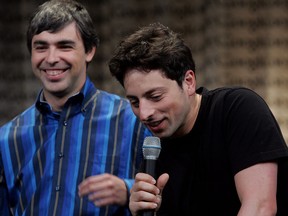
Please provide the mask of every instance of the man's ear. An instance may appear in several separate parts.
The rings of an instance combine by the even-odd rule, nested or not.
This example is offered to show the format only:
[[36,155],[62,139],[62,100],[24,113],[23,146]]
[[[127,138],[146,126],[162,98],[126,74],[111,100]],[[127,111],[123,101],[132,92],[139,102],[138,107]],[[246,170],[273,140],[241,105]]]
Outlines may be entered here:
[[188,91],[188,94],[191,95],[195,93],[196,89],[196,79],[194,71],[190,70],[187,70],[185,74],[184,80],[183,81],[183,85],[185,85]]
[[86,53],[86,61],[88,64],[91,60],[92,61],[93,58],[96,52],[96,47],[94,47],[96,46],[92,47],[92,49]]

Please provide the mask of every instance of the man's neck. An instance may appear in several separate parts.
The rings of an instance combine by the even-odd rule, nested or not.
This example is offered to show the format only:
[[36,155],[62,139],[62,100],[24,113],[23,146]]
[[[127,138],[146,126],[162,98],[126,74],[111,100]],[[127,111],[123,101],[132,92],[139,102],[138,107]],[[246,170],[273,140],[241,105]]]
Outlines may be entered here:
[[192,103],[192,108],[190,113],[190,117],[188,117],[189,121],[188,126],[189,124],[189,128],[188,132],[190,132],[194,126],[197,118],[198,116],[199,111],[201,103],[202,95],[196,93],[194,99]]

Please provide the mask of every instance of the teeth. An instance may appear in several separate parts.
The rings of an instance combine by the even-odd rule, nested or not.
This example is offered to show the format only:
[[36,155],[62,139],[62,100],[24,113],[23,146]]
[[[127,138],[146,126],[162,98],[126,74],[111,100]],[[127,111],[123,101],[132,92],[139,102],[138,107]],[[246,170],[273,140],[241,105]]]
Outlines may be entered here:
[[46,70],[46,73],[51,76],[55,76],[60,74],[64,71],[60,70]]
[[155,122],[148,124],[151,125],[153,127],[154,127],[158,125],[159,125],[160,122],[158,121],[159,122]]

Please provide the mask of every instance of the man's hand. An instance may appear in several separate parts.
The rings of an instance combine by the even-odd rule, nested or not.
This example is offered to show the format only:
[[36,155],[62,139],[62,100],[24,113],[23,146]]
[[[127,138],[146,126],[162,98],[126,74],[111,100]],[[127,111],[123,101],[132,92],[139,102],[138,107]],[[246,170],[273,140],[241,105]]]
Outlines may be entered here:
[[146,210],[151,210],[155,209],[156,210],[160,207],[161,203],[161,193],[167,182],[169,178],[169,174],[163,174],[158,178],[157,182],[157,184],[155,179],[151,176],[147,174],[143,173],[138,173],[135,178],[135,183],[132,188],[131,190],[131,194],[130,198],[129,207],[132,214],[134,216],[138,215],[139,211]]
[[91,176],[87,178],[82,182],[79,184],[78,189],[78,195],[81,197],[88,195],[88,199],[92,202],[98,207],[115,204],[120,205],[125,205],[127,201],[127,189],[125,184],[123,180],[113,175],[109,174],[100,174],[102,175]]

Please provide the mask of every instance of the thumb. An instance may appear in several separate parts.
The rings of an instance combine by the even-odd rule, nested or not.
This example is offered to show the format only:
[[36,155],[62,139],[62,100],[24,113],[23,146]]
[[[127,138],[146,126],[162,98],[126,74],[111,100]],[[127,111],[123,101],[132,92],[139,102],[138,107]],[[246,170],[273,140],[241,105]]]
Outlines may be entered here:
[[166,173],[163,174],[158,178],[156,186],[160,189],[160,193],[161,193],[169,179],[169,175]]
[[166,173],[163,174],[158,178],[156,186],[157,186],[160,191],[158,195],[157,196],[159,200],[159,202],[157,206],[156,211],[158,211],[161,205],[162,201],[162,192],[165,186],[169,179],[169,175]]

